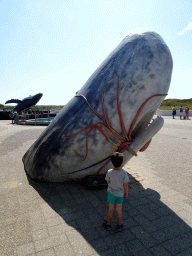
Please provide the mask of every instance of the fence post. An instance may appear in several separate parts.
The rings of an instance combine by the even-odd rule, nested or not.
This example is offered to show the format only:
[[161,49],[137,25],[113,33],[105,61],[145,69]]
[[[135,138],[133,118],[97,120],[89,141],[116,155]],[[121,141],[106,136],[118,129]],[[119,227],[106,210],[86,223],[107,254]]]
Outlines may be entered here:
[[49,122],[49,108],[48,110],[48,124]]
[[36,124],[36,111],[34,109],[35,113],[35,126]]

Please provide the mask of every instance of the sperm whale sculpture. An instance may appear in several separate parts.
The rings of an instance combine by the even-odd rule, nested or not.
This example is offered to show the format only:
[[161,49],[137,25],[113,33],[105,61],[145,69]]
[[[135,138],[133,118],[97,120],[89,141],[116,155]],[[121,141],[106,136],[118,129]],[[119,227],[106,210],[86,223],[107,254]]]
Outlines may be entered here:
[[110,156],[114,151],[124,152],[124,165],[139,151],[145,150],[153,137],[163,125],[163,120],[160,116],[152,122],[151,121],[157,109],[167,94],[170,84],[173,65],[172,59],[170,51],[161,36],[154,32],[146,32],[146,33],[130,35],[125,38],[111,53],[96,70],[91,76],[85,84],[78,92],[59,113],[52,122],[23,156],[23,161],[25,170],[32,178],[52,182],[61,182],[71,180],[78,180],[83,178],[87,175],[96,174],[105,174],[108,169],[112,167],[110,160]]

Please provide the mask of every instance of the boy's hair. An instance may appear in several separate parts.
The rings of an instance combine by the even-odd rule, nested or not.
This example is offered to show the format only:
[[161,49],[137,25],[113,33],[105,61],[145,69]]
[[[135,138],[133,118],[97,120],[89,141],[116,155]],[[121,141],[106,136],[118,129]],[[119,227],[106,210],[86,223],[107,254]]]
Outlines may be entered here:
[[111,161],[115,168],[116,166],[116,168],[120,167],[123,162],[123,157],[124,157],[122,153],[116,152],[114,152],[111,156]]

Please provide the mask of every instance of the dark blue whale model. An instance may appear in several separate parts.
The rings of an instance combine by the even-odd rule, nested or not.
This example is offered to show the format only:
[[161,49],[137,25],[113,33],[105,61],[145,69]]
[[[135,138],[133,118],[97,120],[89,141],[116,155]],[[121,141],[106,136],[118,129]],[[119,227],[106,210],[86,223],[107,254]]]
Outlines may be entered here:
[[26,98],[22,99],[24,100],[13,99],[6,101],[5,104],[12,103],[17,103],[19,104],[15,106],[13,110],[17,111],[18,112],[19,112],[26,109],[30,108],[32,106],[36,105],[39,100],[40,100],[43,95],[42,93],[39,93],[33,96],[30,96]]

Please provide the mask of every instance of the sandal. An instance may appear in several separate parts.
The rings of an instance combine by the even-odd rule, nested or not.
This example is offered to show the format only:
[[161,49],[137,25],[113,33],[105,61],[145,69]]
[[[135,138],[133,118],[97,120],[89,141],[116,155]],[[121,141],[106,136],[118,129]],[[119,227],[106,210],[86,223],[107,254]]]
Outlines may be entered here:
[[123,230],[123,224],[119,225],[117,224],[116,228],[117,226],[117,231],[120,232]]
[[107,221],[105,220],[103,223],[103,227],[108,231],[112,230],[111,229],[111,225],[107,225]]

